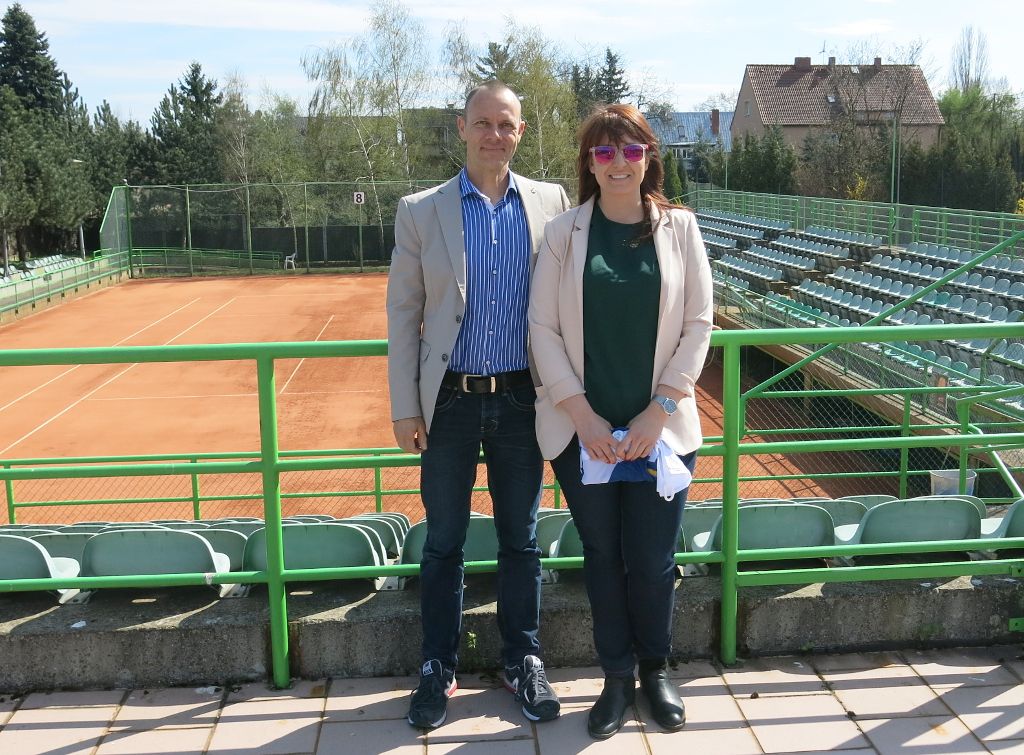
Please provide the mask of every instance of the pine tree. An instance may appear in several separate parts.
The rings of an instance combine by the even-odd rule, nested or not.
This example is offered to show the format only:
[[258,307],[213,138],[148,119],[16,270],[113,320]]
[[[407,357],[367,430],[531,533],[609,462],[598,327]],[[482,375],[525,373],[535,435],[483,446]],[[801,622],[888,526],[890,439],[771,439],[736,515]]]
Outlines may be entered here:
[[510,51],[511,43],[507,41],[505,43],[489,42],[487,48],[487,54],[480,56],[475,68],[474,77],[478,83],[491,80],[502,81],[515,89],[514,84],[519,74]]
[[597,100],[606,104],[619,103],[630,94],[629,84],[626,80],[625,71],[621,65],[621,58],[609,48],[606,48],[604,65],[597,71],[595,94]]
[[49,44],[45,35],[37,30],[34,19],[17,2],[6,11],[0,26],[0,87],[8,85],[26,108],[33,110],[38,109],[57,115],[61,111],[62,95],[62,75],[49,52]]
[[683,194],[683,190],[680,182],[678,170],[678,163],[675,154],[670,150],[665,156],[663,161],[665,178],[664,179],[664,194],[671,200],[678,200]]
[[198,62],[193,62],[179,82],[172,85],[156,109],[151,120],[151,131],[155,142],[154,167],[159,181],[170,184],[218,183],[222,178],[217,122],[222,96],[217,93],[217,82],[206,78]]

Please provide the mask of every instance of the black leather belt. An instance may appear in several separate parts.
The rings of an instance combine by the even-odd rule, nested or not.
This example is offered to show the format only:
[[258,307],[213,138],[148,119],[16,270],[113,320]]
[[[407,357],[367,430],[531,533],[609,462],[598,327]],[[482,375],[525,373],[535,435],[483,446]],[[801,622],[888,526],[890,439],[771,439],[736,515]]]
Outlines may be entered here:
[[452,372],[446,372],[442,381],[443,386],[455,388],[461,392],[473,394],[487,394],[500,393],[532,383],[531,375],[529,370],[520,370],[487,376]]

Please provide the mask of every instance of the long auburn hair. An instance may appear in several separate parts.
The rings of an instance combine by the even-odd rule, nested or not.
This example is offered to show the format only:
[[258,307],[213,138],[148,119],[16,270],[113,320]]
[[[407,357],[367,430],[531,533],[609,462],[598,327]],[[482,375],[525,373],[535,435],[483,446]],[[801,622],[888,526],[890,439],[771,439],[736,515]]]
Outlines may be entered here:
[[650,233],[652,205],[657,206],[662,213],[674,206],[663,193],[664,167],[661,157],[658,140],[645,118],[635,106],[628,104],[598,105],[581,125],[578,132],[579,149],[578,162],[578,203],[582,204],[592,197],[600,197],[600,188],[595,176],[591,171],[591,147],[606,144],[644,143],[648,145],[646,172],[640,187],[640,192],[646,220],[646,236]]

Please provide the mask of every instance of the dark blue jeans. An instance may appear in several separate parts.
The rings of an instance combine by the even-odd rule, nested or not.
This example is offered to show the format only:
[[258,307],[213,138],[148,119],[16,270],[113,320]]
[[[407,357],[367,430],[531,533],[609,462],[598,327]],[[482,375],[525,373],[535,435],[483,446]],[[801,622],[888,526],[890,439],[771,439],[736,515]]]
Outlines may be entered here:
[[[592,485],[581,484],[579,443],[575,436],[568,447],[551,463],[580,535],[584,553],[584,578],[592,610],[594,643],[601,666],[607,676],[633,676],[637,661],[666,659],[670,657],[676,570],[674,560],[687,490],[679,492],[671,502],[658,496],[655,482],[620,482]],[[694,452],[681,458],[692,472],[697,457]]]
[[461,625],[464,570],[463,553],[481,446],[484,454],[498,542],[497,604],[498,622],[503,645],[503,662],[507,665],[520,664],[525,655],[539,655],[538,636],[541,579],[540,552],[536,540],[536,521],[544,468],[535,433],[535,390],[529,385],[498,394],[471,395],[442,386],[428,436],[428,446],[421,459],[421,491],[427,519],[427,535],[422,557],[420,580],[424,659],[437,659],[451,669],[457,665]]

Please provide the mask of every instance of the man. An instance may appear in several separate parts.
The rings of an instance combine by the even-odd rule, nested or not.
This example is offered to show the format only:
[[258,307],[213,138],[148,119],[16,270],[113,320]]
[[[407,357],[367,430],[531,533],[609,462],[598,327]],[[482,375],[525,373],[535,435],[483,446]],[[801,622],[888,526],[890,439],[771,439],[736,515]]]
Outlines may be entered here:
[[435,728],[445,722],[448,697],[456,690],[455,672],[461,627],[464,546],[480,450],[484,453],[498,539],[498,621],[503,644],[504,682],[531,721],[556,719],[560,705],[539,658],[540,554],[535,535],[543,469],[535,434],[535,391],[527,355],[527,304],[530,274],[546,221],[571,206],[563,188],[512,175],[508,167],[526,127],[517,96],[501,82],[488,82],[470,91],[457,127],[467,149],[466,163],[459,175],[439,187],[403,198],[397,208],[396,239],[387,292],[390,391],[394,434],[401,449],[421,455],[421,490],[428,526],[420,573],[423,638],[420,682],[412,697],[407,721],[418,728]]

